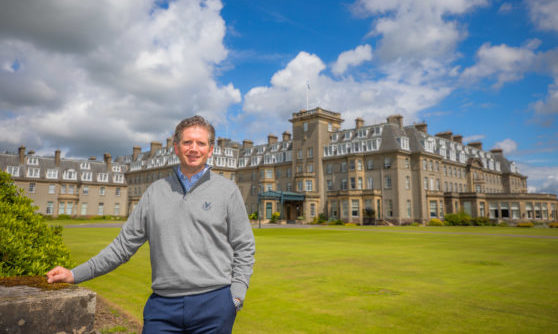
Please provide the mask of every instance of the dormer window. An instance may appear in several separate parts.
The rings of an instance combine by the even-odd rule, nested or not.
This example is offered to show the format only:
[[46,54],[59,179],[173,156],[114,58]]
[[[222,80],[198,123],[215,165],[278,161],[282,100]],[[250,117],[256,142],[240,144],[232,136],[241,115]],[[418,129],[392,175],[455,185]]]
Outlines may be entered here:
[[90,170],[90,163],[88,162],[81,162],[80,165],[80,169],[85,170]]
[[357,136],[360,138],[364,138],[366,137],[368,133],[368,129],[358,129],[357,132]]
[[399,143],[401,149],[406,150],[410,150],[409,142],[409,138],[407,137],[400,137],[397,139]]
[[27,159],[27,164],[30,165],[39,165],[38,157],[32,156],[28,156]]
[[69,170],[65,170],[63,174],[63,179],[68,180],[77,180],[77,174],[75,170],[73,169],[67,169]]
[[88,182],[92,181],[92,172],[90,171],[85,171],[87,172],[82,172],[81,176],[81,180],[84,181],[90,181]]
[[260,146],[258,147],[257,148],[257,154],[263,154],[265,150],[265,147],[264,146]]
[[58,177],[58,170],[56,169],[47,169],[46,179],[57,179]]
[[344,133],[344,141],[350,140],[351,138],[351,133],[352,132],[348,131]]
[[97,182],[108,182],[108,173],[98,173],[97,176]]
[[225,151],[225,155],[231,157],[233,156],[233,152],[232,148],[225,148],[224,153]]
[[124,175],[122,174],[114,174],[113,177],[113,182],[116,183],[123,183],[124,181]]
[[34,178],[39,178],[40,176],[40,168],[30,167],[27,170],[27,177]]
[[214,146],[214,150],[213,153],[216,154],[221,154],[221,147],[219,146]]
[[336,142],[338,139],[338,133],[334,133],[333,135],[332,133],[331,140],[331,141]]
[[9,174],[14,177],[19,177],[20,171],[20,170],[19,166],[7,166],[6,171]]
[[122,167],[119,165],[113,165],[112,167],[112,171],[115,172],[120,173],[122,171]]

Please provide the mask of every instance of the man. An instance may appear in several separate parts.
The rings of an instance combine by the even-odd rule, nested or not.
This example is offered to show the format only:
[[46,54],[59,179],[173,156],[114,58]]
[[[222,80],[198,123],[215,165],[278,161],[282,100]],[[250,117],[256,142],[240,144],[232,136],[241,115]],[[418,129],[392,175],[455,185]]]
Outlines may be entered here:
[[252,231],[240,192],[233,182],[210,171],[206,161],[212,156],[215,133],[213,126],[199,115],[181,121],[177,126],[174,135],[174,150],[180,161],[180,165],[171,176],[154,182],[147,190],[113,242],[93,258],[71,270],[61,267],[56,267],[47,273],[48,282],[80,283],[109,272],[128,260],[144,242],[149,241],[152,272],[152,293],[144,308],[144,333],[184,332],[189,333],[230,333],[237,313],[243,303],[254,263],[255,244]]

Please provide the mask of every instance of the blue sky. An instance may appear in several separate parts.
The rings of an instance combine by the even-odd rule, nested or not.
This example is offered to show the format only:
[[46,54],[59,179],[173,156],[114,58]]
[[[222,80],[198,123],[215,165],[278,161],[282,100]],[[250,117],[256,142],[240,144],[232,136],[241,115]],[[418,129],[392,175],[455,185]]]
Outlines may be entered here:
[[255,1],[110,1],[65,3],[38,1],[6,3],[0,17],[0,148],[13,151],[22,144],[41,153],[50,154],[59,147],[66,156],[85,157],[110,152],[114,155],[129,154],[134,144],[147,148],[151,140],[164,141],[178,120],[196,113],[206,116],[215,123],[220,136],[264,142],[268,133],[279,135],[290,128],[289,115],[306,107],[306,82],[310,83],[309,104],[342,113],[345,127],[353,127],[355,117],[362,117],[367,124],[384,121],[387,116],[396,113],[403,115],[405,125],[425,120],[431,134],[447,131],[462,135],[465,141],[481,141],[485,150],[500,146],[510,160],[517,161],[533,191],[558,192],[558,14],[558,0],[497,1],[465,0]]

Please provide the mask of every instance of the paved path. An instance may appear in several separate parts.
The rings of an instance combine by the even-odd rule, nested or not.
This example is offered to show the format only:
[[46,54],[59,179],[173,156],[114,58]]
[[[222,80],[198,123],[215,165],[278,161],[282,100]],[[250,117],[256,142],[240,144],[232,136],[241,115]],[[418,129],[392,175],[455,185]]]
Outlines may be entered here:
[[[397,233],[435,234],[456,235],[490,236],[503,237],[524,238],[547,239],[558,239],[558,236],[540,235],[513,234],[499,233],[464,232],[440,231],[434,231],[408,230],[403,228],[400,230],[389,229],[391,230],[381,229],[377,229],[373,227],[369,228],[344,228],[332,226],[300,224],[261,224],[262,229],[317,229],[339,231],[353,231],[374,232]],[[124,223],[117,222],[113,223],[106,223],[70,225],[63,226],[66,228],[108,228],[121,227]],[[252,224],[255,229],[259,228],[259,224]]]

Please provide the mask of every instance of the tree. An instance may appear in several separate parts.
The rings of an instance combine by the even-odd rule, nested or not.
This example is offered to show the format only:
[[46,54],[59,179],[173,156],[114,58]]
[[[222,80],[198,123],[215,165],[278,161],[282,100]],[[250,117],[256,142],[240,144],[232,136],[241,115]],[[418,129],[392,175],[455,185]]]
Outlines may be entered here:
[[0,171],[0,276],[44,275],[49,270],[58,265],[70,267],[71,263],[69,251],[62,242],[62,226],[49,226],[45,223],[40,215],[35,212],[36,207],[32,206],[32,200],[23,195],[22,190],[14,184],[9,174]]

